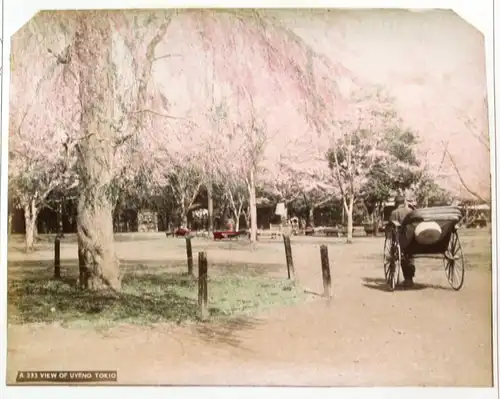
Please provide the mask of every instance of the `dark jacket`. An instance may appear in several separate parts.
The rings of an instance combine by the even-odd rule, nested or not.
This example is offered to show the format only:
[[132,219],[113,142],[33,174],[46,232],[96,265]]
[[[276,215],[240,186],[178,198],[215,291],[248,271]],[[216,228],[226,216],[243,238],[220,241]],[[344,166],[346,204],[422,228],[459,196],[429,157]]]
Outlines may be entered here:
[[[405,205],[401,205],[393,211],[390,216],[390,221],[396,221],[401,224],[407,215],[411,213],[413,210]],[[406,226],[405,230],[400,232],[401,233],[399,237],[401,246],[402,250],[409,244],[413,235],[414,228],[411,224]]]
[[402,223],[404,219],[408,214],[412,212],[412,209],[403,205],[401,205],[393,211],[392,212],[390,216],[390,221],[396,221],[400,223]]

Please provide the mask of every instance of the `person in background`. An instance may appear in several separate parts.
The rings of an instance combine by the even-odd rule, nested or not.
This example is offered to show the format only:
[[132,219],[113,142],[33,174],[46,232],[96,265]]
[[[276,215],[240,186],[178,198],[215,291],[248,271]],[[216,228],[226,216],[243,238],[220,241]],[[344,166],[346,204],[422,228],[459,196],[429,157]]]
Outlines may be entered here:
[[[401,265],[404,278],[404,285],[410,288],[413,284],[413,280],[415,273],[415,268],[414,261],[413,257],[404,254],[404,242],[402,242],[402,254]],[[396,209],[392,211],[390,217],[390,221],[395,221],[401,224],[406,216],[413,211],[411,208],[406,205],[405,197],[399,195],[395,197],[395,203]]]

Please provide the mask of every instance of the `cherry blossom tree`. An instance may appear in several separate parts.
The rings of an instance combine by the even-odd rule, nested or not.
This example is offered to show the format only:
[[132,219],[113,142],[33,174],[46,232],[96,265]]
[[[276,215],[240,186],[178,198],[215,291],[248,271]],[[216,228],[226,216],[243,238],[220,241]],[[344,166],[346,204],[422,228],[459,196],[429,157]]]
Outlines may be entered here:
[[[147,11],[89,11],[44,13],[31,28],[33,36],[43,41],[36,48],[44,63],[39,69],[45,72],[55,67],[59,81],[50,88],[64,104],[50,116],[72,126],[61,129],[76,157],[79,182],[78,229],[79,252],[88,273],[87,285],[94,290],[109,288],[119,292],[121,285],[119,263],[114,250],[112,214],[116,198],[116,187],[121,181],[134,182],[138,174],[149,178],[151,191],[164,187],[175,187],[183,170],[197,169],[187,175],[209,186],[217,174],[241,176],[247,188],[250,207],[252,240],[256,240],[256,190],[262,178],[279,158],[282,131],[296,136],[305,131],[313,102],[320,111],[335,109],[341,100],[336,83],[338,75],[346,72],[338,64],[318,54],[276,19],[256,11]],[[209,102],[206,95],[195,101],[199,87],[200,49],[211,54],[212,86]],[[208,121],[209,104],[226,103],[227,115],[222,129],[215,130]],[[212,144],[212,138],[219,137],[223,153],[219,162],[208,162],[220,153],[213,145],[203,147],[199,137]],[[194,181],[192,196],[185,184],[186,209],[200,183]],[[311,83],[310,72],[322,82],[320,86]],[[225,173],[209,168],[214,164]],[[177,27],[177,34],[171,29],[173,22]],[[41,93],[51,102],[52,96]]]
[[[279,164],[282,175],[274,180],[277,186],[275,192],[281,193],[281,198],[286,198],[288,202],[299,201],[305,205],[309,213],[308,218],[309,225],[314,226],[314,213],[316,208],[323,206],[327,204],[339,196],[339,191],[325,154],[325,143],[317,136],[314,133],[309,132],[301,135],[293,141],[290,141],[288,148],[284,148]],[[269,176],[275,176],[271,172]]]
[[[121,276],[119,270],[119,263],[114,250],[112,217],[113,203],[110,193],[114,179],[129,159],[119,156],[121,146],[132,146],[143,156],[148,154],[149,140],[156,128],[165,126],[164,120],[175,119],[166,113],[166,99],[151,86],[153,78],[153,63],[157,60],[156,48],[166,35],[174,12],[103,12],[79,12],[74,44],[75,64],[79,80],[79,98],[83,105],[81,130],[84,137],[79,137],[78,154],[82,184],[78,213],[78,232],[80,252],[89,272],[88,285],[90,289],[102,289],[108,287],[118,292],[121,287]],[[147,169],[147,165],[139,162],[131,171]]]
[[181,223],[182,227],[187,228],[188,226],[188,213],[192,210],[203,183],[202,174],[198,165],[194,163],[182,162],[177,162],[172,164],[171,164],[167,178],[167,186],[171,194],[179,206]]
[[392,108],[392,103],[378,87],[371,91],[355,89],[352,94],[350,107],[344,118],[336,120],[332,125],[334,134],[331,143],[331,148],[328,152],[327,157],[340,191],[343,206],[347,216],[347,243],[352,242],[353,219],[353,211],[355,203],[359,198],[362,188],[367,182],[370,169],[375,163],[387,158],[387,153],[384,148],[384,137],[387,130],[391,127],[398,126],[399,122],[395,113]]
[[339,197],[339,191],[333,180],[333,176],[330,170],[326,171],[321,169],[320,170],[304,172],[304,175],[301,180],[301,191],[305,204],[308,209],[308,219],[310,227],[314,227],[314,220],[315,210],[330,203],[335,199]]
[[[263,176],[270,176],[271,170],[278,179],[285,176],[276,170],[283,152],[282,147],[285,140],[283,133],[296,137],[307,132],[307,121],[310,116],[311,103],[317,103],[317,109],[330,112],[343,100],[338,92],[336,80],[340,74],[349,74],[340,65],[314,52],[306,43],[275,19],[259,11],[237,11],[225,10],[221,12],[191,13],[191,23],[203,32],[202,41],[204,48],[212,53],[212,67],[215,71],[214,78],[216,91],[214,97],[218,103],[225,102],[226,113],[224,133],[227,137],[226,147],[233,160],[227,164],[227,170],[243,177],[248,190],[251,219],[251,239],[256,240],[256,188],[262,181]],[[312,73],[322,82],[319,88],[309,78]],[[285,185],[274,181],[273,186],[283,191]],[[276,98],[284,99],[277,104]],[[311,66],[311,60],[317,61]]]
[[[114,248],[112,212],[114,207],[113,186],[118,174],[122,172],[127,159],[120,156],[122,144],[128,143],[139,149],[144,142],[139,139],[154,122],[152,105],[154,94],[150,94],[149,81],[156,46],[166,33],[171,15],[167,13],[159,14],[156,19],[142,13],[134,21],[135,25],[127,27],[127,21],[122,12],[85,11],[72,13],[73,20],[68,24],[70,32],[69,62],[76,87],[72,97],[78,99],[80,106],[79,130],[74,139],[77,156],[78,174],[80,181],[80,194],[78,204],[78,234],[79,254],[87,270],[85,285],[92,290],[111,289],[118,291],[122,288],[118,261]],[[135,50],[128,47],[130,35],[135,35]]]
[[[67,62],[67,54],[54,55],[53,49],[48,53],[46,48],[52,49],[55,39],[37,35],[37,20],[32,20],[12,38],[12,43],[9,130],[9,197],[24,213],[26,233],[25,238],[25,246],[27,251],[33,250],[37,219],[40,211],[47,203],[47,199],[54,190],[64,191],[69,190],[79,182],[74,173],[75,153],[71,137],[78,128],[79,104],[71,98],[74,87],[66,84]],[[37,60],[37,73],[33,73],[33,59]],[[62,33],[55,29],[56,33]]]
[[235,230],[239,232],[240,226],[240,219],[243,214],[244,216],[248,206],[248,192],[244,186],[238,181],[227,181],[225,188],[225,195],[229,204],[231,211],[235,221]]

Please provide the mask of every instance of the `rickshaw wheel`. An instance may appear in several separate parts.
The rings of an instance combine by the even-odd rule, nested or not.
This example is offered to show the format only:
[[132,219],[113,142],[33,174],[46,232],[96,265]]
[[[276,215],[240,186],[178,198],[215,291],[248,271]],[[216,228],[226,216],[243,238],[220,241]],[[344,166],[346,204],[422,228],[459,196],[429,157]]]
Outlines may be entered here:
[[446,276],[451,287],[456,291],[460,290],[464,283],[465,267],[463,252],[457,231],[453,231],[451,234],[449,243],[443,259],[444,263],[445,271]]
[[389,291],[394,291],[396,287],[399,282],[399,276],[401,268],[401,251],[399,243],[394,233],[386,237],[384,245],[384,267],[385,279],[389,287]]

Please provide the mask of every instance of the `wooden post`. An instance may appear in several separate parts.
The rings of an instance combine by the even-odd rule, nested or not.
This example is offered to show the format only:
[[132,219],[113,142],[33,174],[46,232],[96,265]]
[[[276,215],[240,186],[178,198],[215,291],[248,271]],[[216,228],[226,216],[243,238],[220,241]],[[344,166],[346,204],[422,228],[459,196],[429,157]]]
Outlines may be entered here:
[[199,252],[198,257],[198,302],[200,310],[200,315],[202,320],[207,318],[209,316],[208,305],[208,287],[207,283],[208,273],[208,266],[207,257],[205,252]]
[[60,238],[58,234],[55,239],[55,243],[54,264],[54,278],[58,279],[61,277],[60,272]]
[[288,279],[293,280],[295,280],[295,274],[293,260],[291,246],[290,237],[287,235],[283,235],[284,244],[285,248],[285,254],[286,258],[288,275]]
[[329,261],[328,252],[328,247],[325,245],[321,245],[320,249],[321,259],[322,275],[323,279],[324,295],[327,298],[331,298],[331,278]]
[[193,275],[193,259],[192,250],[191,237],[187,237],[185,238],[186,242],[187,264],[188,264],[188,273],[189,275]]

